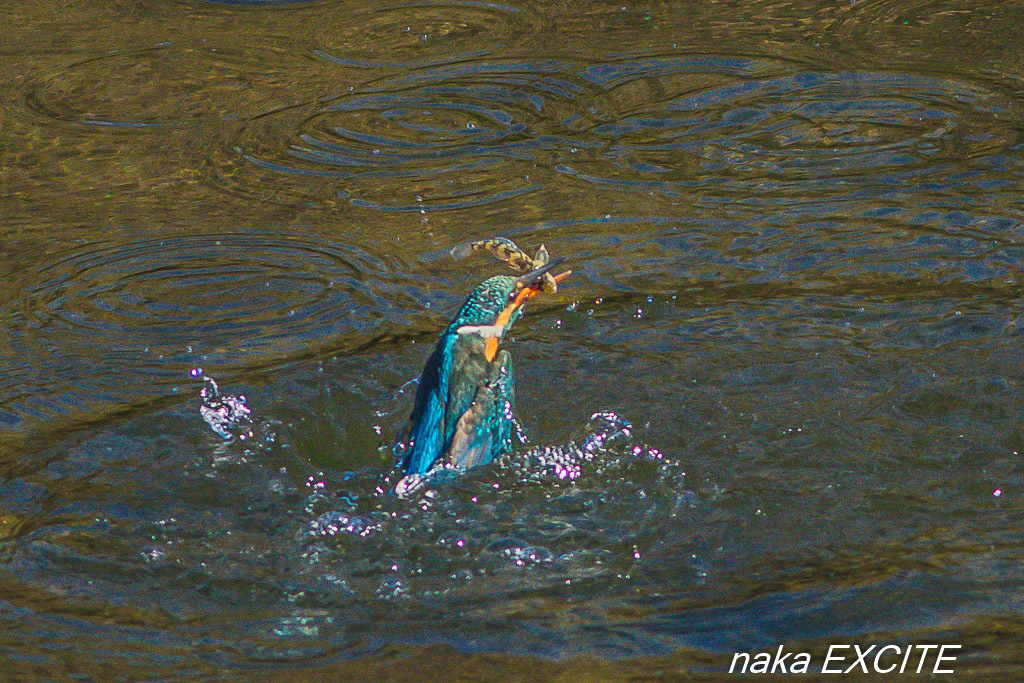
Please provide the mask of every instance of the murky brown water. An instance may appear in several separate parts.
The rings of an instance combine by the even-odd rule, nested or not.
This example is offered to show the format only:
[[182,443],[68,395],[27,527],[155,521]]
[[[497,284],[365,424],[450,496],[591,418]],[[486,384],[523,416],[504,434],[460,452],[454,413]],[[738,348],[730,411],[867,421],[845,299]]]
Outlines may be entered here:
[[[1020,265],[1024,259],[1024,8],[1016,2],[950,1],[606,3],[458,2],[81,2],[17,2],[0,31],[0,557],[0,646],[12,677],[339,676],[524,679],[716,676],[736,650],[825,650],[830,643],[962,643],[956,671],[1006,677],[1021,675],[1024,404]],[[411,386],[441,328],[470,290],[498,267],[484,258],[455,263],[446,254],[454,244],[497,233],[568,258],[576,274],[555,296],[540,298],[514,332],[519,411],[529,438],[516,461],[475,470],[407,502],[376,492],[393,461],[389,445],[411,408]],[[224,442],[200,416],[202,372],[220,383],[219,407],[243,395],[253,414],[228,426],[246,439]],[[581,455],[569,479],[530,460],[529,449],[575,442]]]

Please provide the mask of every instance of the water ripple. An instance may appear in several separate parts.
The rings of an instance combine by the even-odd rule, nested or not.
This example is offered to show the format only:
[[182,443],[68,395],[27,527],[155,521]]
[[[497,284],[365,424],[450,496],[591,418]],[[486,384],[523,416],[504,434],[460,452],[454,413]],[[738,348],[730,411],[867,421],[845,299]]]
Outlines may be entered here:
[[[19,300],[10,304],[11,317],[4,335],[16,357],[35,360],[18,371],[26,385],[43,385],[8,403],[3,409],[24,416],[64,410],[46,405],[49,393],[63,394],[61,401],[71,407],[126,398],[138,392],[153,395],[152,381],[167,384],[180,381],[183,364],[203,357],[218,367],[234,367],[266,356],[280,357],[344,333],[368,338],[383,324],[399,320],[418,303],[402,290],[389,291],[402,280],[389,275],[390,266],[355,247],[290,235],[228,234],[208,236],[190,236],[125,243],[94,243],[64,255],[32,272]],[[106,369],[91,383],[65,384],[83,364]]]
[[[222,163],[214,183],[261,198],[268,183],[289,188],[274,199],[290,202],[333,202],[344,198],[357,206],[386,211],[449,211],[512,200],[543,188],[579,184],[613,192],[638,192],[676,197],[697,191],[703,201],[743,201],[771,192],[788,201],[804,200],[808,191],[837,200],[931,185],[939,193],[950,181],[949,170],[967,158],[973,166],[997,165],[1017,140],[1014,101],[979,84],[905,73],[812,71],[780,60],[704,55],[643,55],[583,65],[561,60],[464,61],[415,70],[368,84],[365,89],[257,118],[232,141],[237,156]],[[953,180],[972,182],[968,173]]]
[[1016,3],[991,3],[984,6],[964,0],[952,0],[939,6],[927,0],[860,0],[853,3],[838,6],[834,17],[825,25],[822,38],[829,44],[842,45],[842,50],[874,61],[880,68],[891,68],[893,64],[915,64],[919,59],[939,60],[958,65],[966,51],[984,54],[993,62],[1006,61],[1012,64],[1018,63],[1016,44],[1016,27],[1022,19],[1021,7]]
[[393,211],[443,211],[495,203],[535,192],[541,187],[534,170],[535,163],[574,146],[563,123],[576,117],[578,85],[555,78],[565,66],[560,63],[541,61],[468,66],[460,65],[431,69],[376,83],[368,92],[354,92],[313,106],[311,115],[306,108],[286,109],[253,122],[236,142],[237,162],[227,161],[214,182],[228,185],[245,194],[259,196],[263,185],[293,176],[285,201],[348,199],[355,205]]
[[217,4],[244,7],[276,7],[284,5],[317,4],[323,0],[185,0],[188,4],[203,3]]
[[411,67],[459,61],[488,54],[506,44],[519,46],[537,28],[540,18],[534,7],[518,8],[494,2],[448,0],[444,2],[419,1],[387,6],[356,9],[352,12],[334,13],[315,37],[316,55],[332,63],[360,67]]
[[181,338],[180,331],[187,328],[189,336],[216,344],[247,339],[257,344],[268,335],[276,338],[308,335],[311,330],[363,318],[374,301],[364,284],[375,270],[378,274],[384,265],[365,254],[339,246],[318,245],[285,238],[224,235],[213,237],[187,237],[145,241],[127,245],[91,246],[40,270],[40,282],[29,289],[22,312],[41,327],[60,327],[77,337],[77,344],[95,332],[142,335],[147,342],[158,343],[165,338]]
[[[559,172],[581,181],[626,191],[655,191],[673,196],[707,187],[728,195],[771,192],[803,195],[809,190],[837,195],[850,193],[855,179],[857,191],[893,189],[905,183],[940,182],[954,161],[988,158],[1009,148],[1018,137],[1009,113],[1017,109],[1012,101],[982,87],[946,79],[898,73],[831,73],[795,70],[780,63],[771,69],[766,61],[743,64],[742,60],[701,59],[632,61],[624,65],[591,66],[585,73],[591,78],[614,85],[603,103],[611,123],[596,127],[593,133],[605,142],[598,157],[558,166]],[[755,73],[755,65],[767,73],[767,78]]]
[[212,45],[204,41],[200,44],[164,42],[142,49],[118,50],[77,62],[47,77],[28,90],[25,96],[26,106],[38,115],[68,123],[115,131],[122,130],[135,131],[185,125],[211,117],[226,119],[250,115],[287,102],[288,77],[293,77],[301,62],[282,49],[266,46]]

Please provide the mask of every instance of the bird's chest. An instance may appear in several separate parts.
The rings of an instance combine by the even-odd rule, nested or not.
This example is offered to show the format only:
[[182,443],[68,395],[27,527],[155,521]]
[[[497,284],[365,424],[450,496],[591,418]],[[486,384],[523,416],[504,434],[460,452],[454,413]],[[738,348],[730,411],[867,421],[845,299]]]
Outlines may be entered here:
[[477,335],[466,335],[459,338],[452,347],[452,359],[448,379],[449,393],[461,393],[472,387],[479,387],[486,383],[492,374],[492,363],[488,361],[485,352],[485,341]]

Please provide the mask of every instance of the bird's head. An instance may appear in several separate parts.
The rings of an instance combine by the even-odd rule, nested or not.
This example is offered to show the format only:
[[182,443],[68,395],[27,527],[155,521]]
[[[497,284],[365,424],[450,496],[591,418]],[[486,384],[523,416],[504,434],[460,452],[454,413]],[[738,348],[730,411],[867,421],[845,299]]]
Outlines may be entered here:
[[459,335],[479,335],[485,339],[485,355],[488,361],[493,361],[497,353],[499,342],[505,332],[520,316],[524,303],[544,289],[546,280],[553,279],[556,283],[571,275],[571,270],[552,276],[548,275],[549,271],[560,264],[564,259],[558,259],[519,277],[507,276],[495,276],[486,280],[477,287],[463,305],[451,327]]

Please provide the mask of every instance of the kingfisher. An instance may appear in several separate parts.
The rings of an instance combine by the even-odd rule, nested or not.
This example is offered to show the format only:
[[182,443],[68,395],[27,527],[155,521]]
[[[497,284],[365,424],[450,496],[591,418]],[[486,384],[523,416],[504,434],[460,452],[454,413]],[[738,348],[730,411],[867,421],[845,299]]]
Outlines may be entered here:
[[475,250],[487,250],[523,275],[500,275],[489,278],[476,287],[443,332],[421,375],[407,433],[408,446],[401,465],[406,475],[423,475],[443,467],[460,469],[488,463],[511,449],[514,408],[514,382],[511,354],[500,347],[505,333],[522,314],[524,304],[539,292],[557,292],[557,284],[572,272],[566,271],[553,276],[550,271],[563,260],[551,261],[543,244],[532,258],[506,238],[491,238],[456,247],[451,253],[458,259]]

